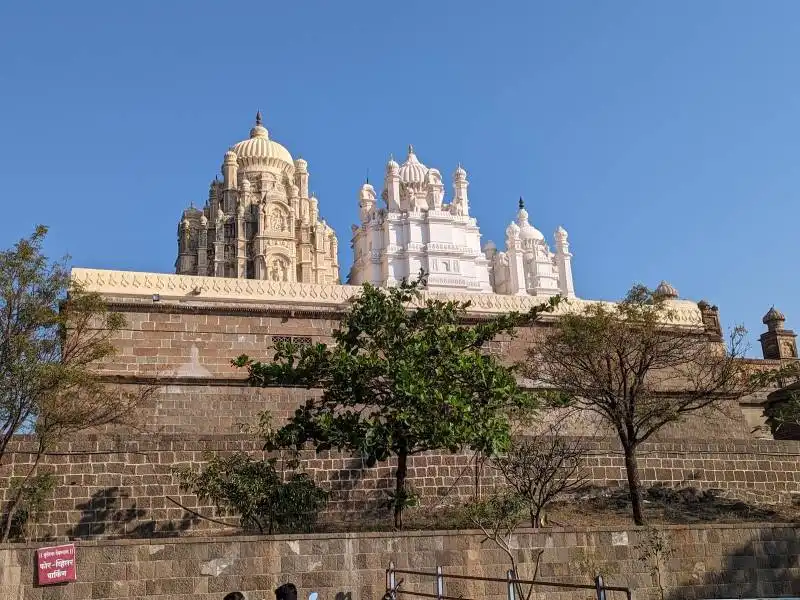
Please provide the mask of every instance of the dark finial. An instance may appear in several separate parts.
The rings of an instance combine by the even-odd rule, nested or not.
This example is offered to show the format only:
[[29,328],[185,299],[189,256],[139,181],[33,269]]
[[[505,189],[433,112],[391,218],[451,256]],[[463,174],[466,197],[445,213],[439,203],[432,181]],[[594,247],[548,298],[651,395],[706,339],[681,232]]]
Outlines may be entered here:
[[519,209],[524,209],[524,201],[522,196],[520,196],[518,205],[519,207]]
[[414,150],[413,145],[409,144],[408,149],[408,151],[409,155],[414,153]]
[[366,184],[369,184],[369,169],[367,169],[366,174]]
[[258,110],[256,116],[256,124],[257,126],[261,126],[262,124],[262,115],[260,111],[261,110]]

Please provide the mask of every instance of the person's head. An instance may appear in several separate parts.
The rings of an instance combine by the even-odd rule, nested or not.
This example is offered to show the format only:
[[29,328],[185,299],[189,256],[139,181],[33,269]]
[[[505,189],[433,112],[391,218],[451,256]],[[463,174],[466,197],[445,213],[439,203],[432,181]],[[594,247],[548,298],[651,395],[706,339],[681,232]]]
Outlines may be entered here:
[[243,593],[236,591],[237,592],[232,592],[226,595],[223,600],[246,600],[246,598]]
[[291,583],[286,583],[278,587],[275,591],[276,600],[297,600],[297,589],[295,585]]

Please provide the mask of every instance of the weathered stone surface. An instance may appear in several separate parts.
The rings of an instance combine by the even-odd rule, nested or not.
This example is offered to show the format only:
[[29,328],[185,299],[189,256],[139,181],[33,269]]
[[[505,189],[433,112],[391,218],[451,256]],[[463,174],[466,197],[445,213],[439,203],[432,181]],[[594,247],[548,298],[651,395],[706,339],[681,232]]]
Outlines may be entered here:
[[[244,591],[249,599],[272,599],[274,588],[281,583],[294,582],[304,598],[312,590],[329,600],[349,594],[352,600],[372,600],[383,594],[386,568],[392,560],[397,567],[431,572],[440,564],[444,573],[503,578],[508,565],[506,554],[487,544],[477,532],[411,533],[212,538],[189,538],[155,541],[108,540],[78,543],[78,583],[49,587],[34,587],[32,557],[37,546],[17,544],[0,547],[0,596],[3,600],[113,598],[191,598],[217,600],[232,591]],[[663,532],[674,554],[659,568],[667,600],[682,598],[796,596],[800,593],[800,567],[796,566],[800,545],[796,526],[786,525],[666,527]],[[644,530],[595,528],[582,530],[558,529],[544,531],[522,530],[516,539],[516,551],[523,577],[529,572],[537,548],[543,548],[539,580],[591,585],[594,568],[603,574],[607,585],[632,587],[636,599],[661,598],[649,565],[639,559]],[[493,600],[505,599],[505,583],[445,579],[446,594]],[[591,590],[566,590],[539,584],[536,596],[566,600],[582,600],[592,595]],[[404,589],[430,593],[434,588],[432,578],[399,573]],[[105,565],[102,569],[88,569],[92,564]],[[610,545],[626,539],[627,545]],[[281,560],[261,560],[270,556]]]
[[[141,537],[159,533],[178,533],[219,527],[198,518],[174,502],[212,516],[214,509],[199,502],[197,498],[180,490],[174,467],[202,464],[206,452],[261,452],[261,443],[253,434],[192,436],[187,434],[128,438],[99,437],[66,442],[44,458],[41,469],[54,473],[58,486],[52,498],[45,501],[45,516],[35,530],[36,537],[55,536],[86,538],[117,536]],[[800,492],[800,441],[734,440],[727,442],[678,441],[647,443],[640,448],[640,467],[644,484],[686,488],[735,490],[737,498],[747,502],[787,501]],[[337,454],[308,452],[302,456],[302,466],[324,487],[332,492],[325,518],[354,523],[381,510],[387,493],[393,486],[391,462],[367,469],[360,460]],[[409,477],[425,506],[438,506],[446,496],[448,504],[470,499],[474,493],[474,463],[472,455],[431,453],[409,459]],[[600,439],[590,443],[590,451],[584,462],[590,481],[600,486],[623,486],[626,481],[623,457],[614,443]],[[14,459],[9,472],[22,476],[33,459],[27,439],[14,439],[9,447]],[[485,466],[480,481],[485,490],[504,485],[500,475]],[[674,502],[693,502],[701,492],[673,492],[665,489]],[[0,500],[8,500],[8,478],[0,481]],[[176,550],[169,546],[153,546],[149,550],[161,554]],[[86,473],[85,453],[89,453],[91,472]],[[120,557],[111,555],[101,562],[117,562]],[[120,552],[120,547],[109,547],[108,552]],[[766,472],[768,477],[749,476]],[[235,524],[235,518],[223,517]],[[212,554],[206,560],[220,557]]]

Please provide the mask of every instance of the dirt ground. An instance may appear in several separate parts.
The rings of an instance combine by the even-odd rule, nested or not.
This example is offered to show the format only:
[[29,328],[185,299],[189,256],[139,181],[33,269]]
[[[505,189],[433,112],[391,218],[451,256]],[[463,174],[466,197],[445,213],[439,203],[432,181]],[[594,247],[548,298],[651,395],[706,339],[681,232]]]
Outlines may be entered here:
[[[800,500],[790,504],[772,504],[751,498],[743,500],[750,495],[747,491],[699,490],[691,487],[676,489],[655,486],[644,491],[645,516],[651,525],[715,523],[768,522],[800,523]],[[546,513],[546,525],[552,527],[584,527],[632,524],[631,509],[627,488],[590,488],[568,500],[555,503]],[[406,529],[450,529],[473,528],[460,508],[409,508],[405,519]],[[390,520],[387,516],[385,524],[377,519],[368,524],[364,522],[356,528],[361,530],[370,529],[377,530],[390,529]],[[337,528],[333,523],[326,527]],[[523,521],[522,526],[529,525]]]

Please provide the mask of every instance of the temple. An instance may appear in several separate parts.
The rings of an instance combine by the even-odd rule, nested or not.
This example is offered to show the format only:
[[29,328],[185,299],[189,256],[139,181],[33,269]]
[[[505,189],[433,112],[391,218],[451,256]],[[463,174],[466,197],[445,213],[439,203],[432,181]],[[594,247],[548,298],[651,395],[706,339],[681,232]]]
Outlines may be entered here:
[[177,274],[323,284],[339,284],[338,243],[334,232],[319,215],[318,199],[309,194],[309,174],[307,162],[299,157],[296,161],[284,146],[270,139],[259,112],[248,139],[238,142],[225,153],[221,170],[223,178],[212,181],[204,209],[190,207],[184,211],[178,227],[178,255],[175,266]]
[[427,274],[427,287],[430,291],[449,292],[492,293],[488,262],[480,247],[480,232],[475,218],[469,215],[467,172],[459,165],[453,175],[453,195],[449,203],[445,201],[445,187],[439,170],[425,166],[416,156],[413,147],[409,146],[407,158],[401,166],[391,158],[386,167],[382,196],[385,206],[378,207],[374,187],[367,181],[359,191],[360,224],[352,227],[353,262],[348,282],[355,285],[367,282],[377,286],[391,286],[405,278],[414,278],[421,270]]
[[551,251],[542,233],[529,223],[529,216],[521,197],[516,220],[510,223],[506,230],[505,251],[498,252],[496,247],[490,240],[483,249],[489,261],[492,287],[497,294],[524,294],[547,297],[559,294],[563,297],[570,298],[575,297],[569,248],[568,234],[562,227],[558,227],[554,235],[555,241],[555,252]]
[[391,158],[387,164],[382,194],[383,206],[378,206],[375,189],[368,181],[361,186],[358,196],[360,223],[352,227],[354,260],[348,282],[355,285],[367,282],[377,286],[391,286],[405,278],[413,278],[422,270],[428,275],[427,286],[430,291],[484,293],[549,297],[559,294],[568,298],[575,297],[567,232],[560,226],[555,233],[555,252],[551,251],[542,233],[531,225],[521,197],[516,220],[506,230],[506,249],[500,252],[490,240],[481,250],[480,243],[481,234],[476,219],[470,216],[467,173],[460,163],[453,175],[453,196],[449,203],[445,202],[445,190],[440,172],[421,163],[410,145],[406,160],[401,166]]

